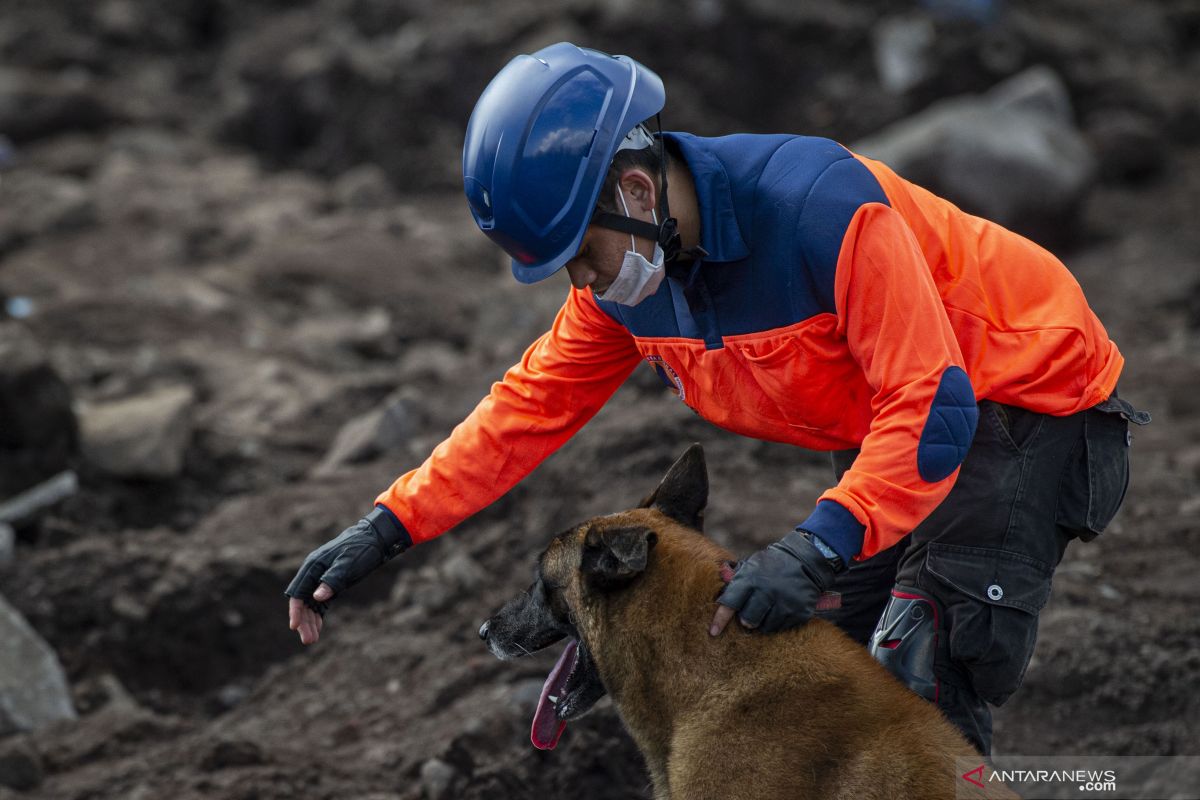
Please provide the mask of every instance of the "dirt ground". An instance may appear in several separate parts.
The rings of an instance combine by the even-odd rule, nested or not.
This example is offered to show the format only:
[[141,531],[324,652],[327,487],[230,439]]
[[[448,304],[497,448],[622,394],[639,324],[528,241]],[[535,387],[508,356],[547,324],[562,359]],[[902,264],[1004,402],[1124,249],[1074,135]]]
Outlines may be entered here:
[[[1024,66],[1047,63],[1059,72],[1103,168],[1075,226],[1057,247],[1127,359],[1121,394],[1156,417],[1135,435],[1133,484],[1119,518],[1097,542],[1072,545],[1058,571],[1024,688],[996,714],[996,752],[1042,755],[1200,754],[1200,579],[1200,224],[1200,4],[1192,0],[1048,0],[1008,3],[992,24],[939,18],[931,75],[900,96],[881,89],[871,58],[872,31],[883,16],[919,7],[859,0],[832,5],[765,0],[620,3],[534,0],[503,3],[415,0],[179,0],[76,3],[8,0],[0,27],[0,294],[33,304],[23,319],[78,403],[95,403],[180,384],[196,393],[182,474],[169,480],[122,480],[73,455],[82,490],[18,533],[15,565],[0,577],[0,590],[61,655],[80,717],[19,738],[43,776],[28,792],[0,788],[0,798],[105,799],[650,797],[641,760],[607,699],[551,752],[533,750],[527,735],[539,688],[558,652],[506,664],[491,658],[475,635],[482,619],[529,582],[534,558],[553,534],[575,521],[632,505],[691,441],[703,443],[711,470],[710,536],[746,554],[787,532],[832,479],[828,455],[734,437],[690,415],[648,370],[639,370],[592,423],[509,495],[444,537],[409,552],[335,604],[318,645],[304,650],[287,629],[284,588],[307,552],[357,519],[394,478],[420,462],[550,322],[567,281],[518,287],[501,256],[474,227],[458,187],[462,134],[475,97],[509,57],[561,39],[634,55],[662,73],[669,91],[664,127],[698,132],[799,131],[850,142],[948,95],[985,89]],[[393,445],[342,465],[325,459],[342,425],[384,405],[394,411]]]

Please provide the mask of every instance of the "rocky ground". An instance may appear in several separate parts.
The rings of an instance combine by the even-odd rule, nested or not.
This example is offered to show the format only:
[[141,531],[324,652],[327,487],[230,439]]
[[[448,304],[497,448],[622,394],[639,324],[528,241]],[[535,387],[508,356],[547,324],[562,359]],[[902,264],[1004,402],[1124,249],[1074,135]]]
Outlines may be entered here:
[[606,700],[550,753],[529,746],[528,722],[554,653],[511,664],[493,660],[475,637],[479,622],[528,582],[533,559],[553,533],[581,518],[626,507],[647,491],[688,442],[704,443],[712,476],[709,533],[737,552],[750,552],[786,531],[831,479],[828,456],[732,437],[689,415],[648,370],[634,376],[592,424],[507,497],[441,539],[411,551],[337,603],[317,647],[304,651],[287,628],[282,590],[307,551],[362,515],[380,489],[420,461],[548,324],[565,291],[565,280],[521,288],[470,219],[457,185],[463,128],[476,96],[511,55],[564,39],[636,56],[661,72],[669,89],[664,125],[710,135],[737,130],[808,132],[855,143],[950,96],[981,93],[1030,66],[1046,65],[1063,88],[1035,128],[1053,154],[1028,180],[1058,168],[1056,193],[1019,183],[1011,205],[990,206],[1017,181],[995,181],[996,194],[970,195],[971,175],[933,173],[916,157],[909,168],[971,210],[988,209],[1054,248],[1072,268],[1128,361],[1121,394],[1156,417],[1135,435],[1133,484],[1124,510],[1101,540],[1069,549],[1042,620],[1039,647],[1022,691],[997,713],[996,751],[1035,754],[1200,754],[1200,580],[1200,438],[1200,5],[1194,0],[1047,0],[996,4],[694,0],[686,3],[517,0],[504,4],[415,0],[9,2],[0,22],[0,368],[0,499],[73,469],[78,489],[0,525],[0,594],[57,654],[76,716],[21,732],[0,713],[0,798],[342,798],[649,797],[640,759]]

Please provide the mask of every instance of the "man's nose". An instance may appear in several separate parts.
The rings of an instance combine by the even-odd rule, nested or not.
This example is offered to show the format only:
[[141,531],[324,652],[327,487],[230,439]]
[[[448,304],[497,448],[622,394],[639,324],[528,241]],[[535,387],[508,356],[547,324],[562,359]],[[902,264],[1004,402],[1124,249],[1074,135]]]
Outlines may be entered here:
[[481,639],[486,641],[489,632],[490,620],[483,623],[479,629],[479,635]]
[[568,265],[568,272],[572,284],[577,290],[582,290],[596,280],[597,274],[594,270],[582,265]]

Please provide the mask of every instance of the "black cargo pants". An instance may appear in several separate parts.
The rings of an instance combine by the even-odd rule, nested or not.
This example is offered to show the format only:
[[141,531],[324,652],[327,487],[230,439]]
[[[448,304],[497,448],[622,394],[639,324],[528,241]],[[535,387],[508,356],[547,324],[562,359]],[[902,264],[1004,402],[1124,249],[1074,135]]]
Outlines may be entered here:
[[[989,704],[999,706],[1020,686],[1035,646],[1039,613],[1049,598],[1052,575],[1071,539],[1093,539],[1111,520],[1124,498],[1129,476],[1129,421],[1146,425],[1150,416],[1135,409],[1115,394],[1099,406],[1065,417],[1056,417],[990,401],[980,401],[978,428],[954,487],[940,506],[903,541],[865,561],[853,563],[831,589],[841,594],[840,607],[817,613],[868,646],[886,608],[890,617],[897,610],[887,605],[928,601],[921,609],[906,609],[919,618],[931,607],[934,619],[927,633],[931,640],[916,661],[899,670],[881,649],[876,654],[897,676],[932,700],[983,754],[990,754],[992,721]],[[858,451],[843,451],[832,454],[837,478],[850,466]]]

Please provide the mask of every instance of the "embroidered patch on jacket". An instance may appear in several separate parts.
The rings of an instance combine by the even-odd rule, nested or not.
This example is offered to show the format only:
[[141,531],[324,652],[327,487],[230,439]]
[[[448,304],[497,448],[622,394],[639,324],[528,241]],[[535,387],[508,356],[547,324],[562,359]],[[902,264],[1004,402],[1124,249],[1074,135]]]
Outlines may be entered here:
[[646,362],[654,369],[661,379],[678,397],[682,401],[687,401],[683,383],[677,372],[659,355],[646,355]]
[[815,606],[815,611],[830,611],[842,608],[842,594],[838,592],[825,591],[820,595]]

